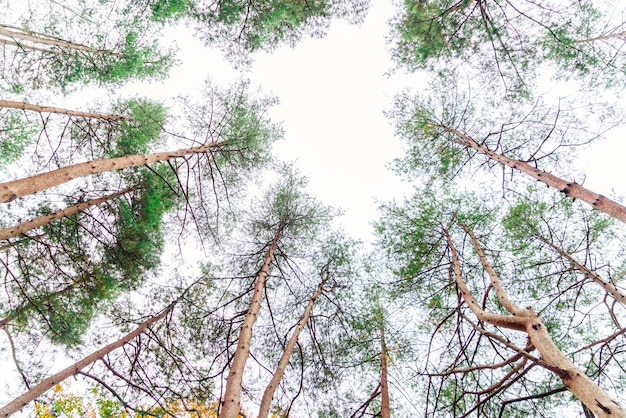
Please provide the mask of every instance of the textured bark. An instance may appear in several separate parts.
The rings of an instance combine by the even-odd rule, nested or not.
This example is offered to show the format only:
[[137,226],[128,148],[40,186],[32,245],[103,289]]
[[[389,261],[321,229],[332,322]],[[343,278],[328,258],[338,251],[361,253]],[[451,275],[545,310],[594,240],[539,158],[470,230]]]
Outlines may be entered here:
[[250,353],[250,345],[252,334],[252,330],[257,318],[259,312],[267,278],[269,274],[269,269],[282,232],[282,226],[276,232],[266,254],[262,267],[257,276],[251,302],[239,333],[237,345],[233,358],[227,379],[223,405],[219,414],[219,418],[237,418],[241,410],[241,390],[243,374],[248,357]]
[[31,220],[9,228],[0,229],[0,240],[6,240],[14,238],[31,230],[53,222],[59,219],[84,211],[90,207],[95,206],[100,204],[120,197],[133,190],[132,188],[100,198],[90,200],[76,204],[49,214],[40,216]]
[[[564,354],[560,351],[551,338],[545,326],[536,314],[532,308],[520,309],[511,302],[502,287],[497,275],[491,276],[492,284],[498,298],[508,312],[513,314],[512,316],[493,314],[484,311],[476,302],[463,279],[458,254],[449,234],[444,230],[448,245],[451,252],[453,269],[457,285],[470,309],[478,319],[496,326],[526,332],[532,344],[541,355],[542,365],[559,376],[569,391],[575,396],[591,411],[599,417],[626,418],[626,411],[614,401],[593,381],[587,376]],[[479,255],[484,266],[489,264],[480,248]],[[474,247],[478,251],[480,247],[474,236],[470,234]],[[488,270],[493,271],[490,265]]]
[[84,45],[43,34],[22,30],[24,29],[16,28],[6,25],[0,25],[0,35],[10,39],[18,46],[23,49],[29,49],[50,52],[55,52],[51,50],[46,50],[39,47],[33,47],[25,43],[26,42],[60,48],[69,49],[91,53],[96,53],[104,55],[122,57],[122,54],[114,53],[110,51],[97,49]]
[[156,322],[164,318],[174,307],[179,299],[178,299],[157,315],[152,317],[143,323],[133,331],[122,338],[100,349],[79,361],[44,380],[26,392],[5,405],[0,410],[0,417],[4,418],[12,415],[56,385],[63,381],[69,377],[77,375],[80,371],[114,350],[123,346],[145,331],[149,327]]
[[195,154],[205,153],[218,150],[225,142],[217,142],[197,147],[168,152],[164,152],[142,155],[137,155],[91,161],[72,165],[29,177],[12,181],[0,183],[0,203],[9,202],[19,197],[36,193],[81,177],[103,172],[117,170],[135,166],[140,166],[169,160]]
[[601,211],[625,223],[626,223],[626,207],[600,194],[594,192],[574,182],[570,182],[518,160],[513,159],[490,150],[484,144],[483,146],[467,135],[455,129],[439,125],[437,126],[459,138],[449,140],[454,143],[462,146],[471,148],[492,160],[524,173],[541,182],[562,192],[565,196],[575,198],[590,204],[595,209]]
[[323,291],[324,281],[318,285],[316,290],[310,299],[304,313],[295,328],[290,339],[284,349],[281,358],[271,379],[265,390],[260,404],[258,418],[268,418],[272,399],[277,388],[283,376],[294,348],[297,343],[300,334],[309,319],[314,303]]
[[381,349],[381,375],[380,379],[381,395],[381,409],[380,414],[381,418],[390,418],[390,404],[388,384],[387,349],[384,334],[384,329],[382,321],[380,325]]
[[0,100],[0,108],[4,108],[17,109],[36,112],[39,113],[52,113],[84,118],[91,119],[96,119],[116,121],[125,120],[126,118],[118,115],[94,113],[90,112],[84,112],[65,109],[47,106],[36,105],[23,102],[6,100]]

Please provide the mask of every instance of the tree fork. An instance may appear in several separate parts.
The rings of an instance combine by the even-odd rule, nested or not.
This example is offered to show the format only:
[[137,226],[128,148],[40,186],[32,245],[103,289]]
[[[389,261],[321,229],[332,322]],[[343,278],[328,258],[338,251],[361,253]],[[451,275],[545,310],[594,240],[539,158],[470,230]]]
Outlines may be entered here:
[[532,344],[541,355],[541,359],[546,363],[544,367],[558,375],[562,380],[567,389],[582,402],[585,406],[599,417],[606,418],[626,418],[626,411],[610,398],[607,393],[585,374],[555,345],[546,328],[532,308],[520,309],[511,303],[497,279],[496,283],[503,297],[499,297],[500,301],[505,300],[511,305],[507,309],[515,315],[499,315],[485,312],[476,302],[463,279],[457,251],[447,230],[443,229],[452,258],[452,262],[455,278],[464,300],[470,309],[478,319],[496,326],[526,332]]

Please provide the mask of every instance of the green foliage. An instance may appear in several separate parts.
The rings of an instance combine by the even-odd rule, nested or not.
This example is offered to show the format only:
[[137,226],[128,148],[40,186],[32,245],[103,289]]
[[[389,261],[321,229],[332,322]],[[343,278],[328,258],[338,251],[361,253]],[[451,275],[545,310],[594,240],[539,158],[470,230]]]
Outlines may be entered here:
[[472,68],[481,79],[482,88],[492,88],[494,76],[500,78],[506,95],[510,98],[523,98],[530,93],[542,68],[555,64],[559,66],[557,78],[581,78],[592,87],[613,84],[624,76],[624,61],[616,56],[624,44],[623,39],[602,37],[612,18],[618,5],[613,3],[602,5],[590,1],[570,2],[543,1],[520,6],[494,0],[476,2],[472,1],[440,0],[431,1],[405,0],[400,4],[400,13],[392,22],[393,56],[396,62],[412,70],[425,69],[433,70],[444,67]]
[[232,58],[236,60],[245,59],[245,53],[260,50],[272,50],[283,44],[294,45],[305,34],[320,36],[324,34],[332,18],[343,18],[357,22],[362,20],[369,2],[364,0],[343,0],[333,1],[321,0],[303,1],[275,0],[264,2],[257,2],[253,6],[241,0],[221,0],[216,5],[197,7],[193,14],[199,28],[198,31],[209,44],[217,43]]
[[[144,279],[147,271],[155,269],[160,264],[160,254],[163,248],[162,223],[164,214],[173,208],[175,204],[175,195],[171,187],[177,184],[173,178],[173,174],[167,165],[158,166],[153,173],[148,168],[142,168],[141,173],[142,181],[139,196],[130,203],[120,202],[117,213],[117,221],[116,244],[106,249],[104,259],[107,264],[117,269],[118,286],[125,290],[137,288]],[[169,180],[167,185],[164,180]]]
[[149,4],[152,14],[151,18],[156,22],[162,23],[171,20],[177,20],[186,17],[190,15],[195,5],[194,0],[150,0]]
[[25,114],[21,111],[11,109],[4,112],[0,117],[0,169],[4,168],[8,165],[18,160],[27,146],[31,144],[36,137],[37,129],[33,123],[29,121]]
[[161,104],[142,99],[136,99],[127,101],[120,103],[114,107],[114,112],[127,115],[128,120],[123,120],[117,130],[115,140],[115,144],[112,144],[112,149],[107,152],[107,156],[112,158],[132,155],[145,154],[149,153],[152,147],[158,143],[166,117],[166,108]]

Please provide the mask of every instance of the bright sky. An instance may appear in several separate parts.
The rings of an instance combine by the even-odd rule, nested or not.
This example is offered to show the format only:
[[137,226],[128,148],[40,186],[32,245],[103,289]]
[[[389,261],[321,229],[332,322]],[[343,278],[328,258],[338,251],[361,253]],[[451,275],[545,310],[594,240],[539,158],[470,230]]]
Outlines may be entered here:
[[[382,112],[390,107],[394,93],[406,88],[416,90],[426,85],[425,77],[415,74],[408,75],[398,72],[391,76],[386,75],[393,66],[387,50],[388,21],[396,10],[389,0],[372,0],[372,6],[364,23],[358,26],[334,20],[327,35],[320,39],[304,38],[295,48],[283,47],[271,53],[255,54],[253,67],[242,74],[225,62],[218,51],[207,49],[189,33],[171,30],[166,36],[175,39],[181,50],[178,55],[182,63],[158,89],[140,84],[128,90],[140,95],[173,96],[198,89],[207,77],[217,84],[227,84],[242,77],[248,78],[265,93],[277,96],[281,103],[272,109],[271,116],[275,122],[283,122],[285,140],[275,144],[275,152],[282,160],[295,163],[310,180],[310,189],[325,203],[343,210],[345,214],[339,221],[353,237],[366,240],[372,237],[369,223],[377,218],[377,203],[401,196],[411,189],[387,168],[393,159],[402,155],[402,143],[393,136],[393,129]],[[592,149],[581,154],[580,170],[588,173],[584,185],[602,194],[611,195],[612,189],[626,196],[626,185],[620,181],[624,174],[620,151],[626,151],[621,135],[617,133],[610,140],[598,142]]]

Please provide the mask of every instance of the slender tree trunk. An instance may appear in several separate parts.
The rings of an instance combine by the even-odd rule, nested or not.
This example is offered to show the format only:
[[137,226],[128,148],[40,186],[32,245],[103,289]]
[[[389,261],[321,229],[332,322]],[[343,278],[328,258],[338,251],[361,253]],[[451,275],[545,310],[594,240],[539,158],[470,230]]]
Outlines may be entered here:
[[610,34],[601,35],[596,37],[586,39],[578,40],[574,43],[589,43],[604,40],[615,39],[619,39],[623,40],[626,39],[626,31],[621,31],[623,32],[619,32]]
[[18,109],[40,113],[52,113],[84,118],[91,119],[96,119],[116,121],[127,120],[123,117],[118,115],[76,111],[53,107],[36,105],[23,102],[6,100],[0,100],[0,108],[5,108]]
[[[0,24],[0,35],[11,39],[17,43],[21,48],[38,50],[42,49],[35,47],[31,48],[30,46],[19,41],[62,48],[99,54],[120,57],[124,56],[122,54],[116,53],[106,50],[102,50],[58,38],[43,34],[38,34],[33,32],[29,32],[23,29]],[[55,51],[47,50],[47,52],[53,52]]]
[[300,334],[308,321],[314,304],[317,298],[322,294],[325,281],[321,281],[316,290],[310,299],[302,317],[297,324],[290,339],[285,347],[281,358],[271,379],[265,390],[260,404],[258,418],[268,418],[272,399],[277,388],[283,376],[294,348],[297,343]]
[[81,177],[103,172],[117,170],[135,166],[140,166],[169,160],[195,154],[205,153],[218,150],[226,142],[215,142],[208,145],[168,152],[164,152],[142,155],[136,155],[85,162],[72,165],[29,177],[8,182],[0,183],[0,203],[6,203],[23,196],[36,193]]
[[380,414],[381,418],[390,418],[390,404],[388,384],[387,350],[384,333],[384,326],[381,320],[379,326],[381,342],[381,375],[380,379],[381,395],[381,407]]
[[123,346],[135,338],[156,322],[164,318],[174,307],[180,298],[178,298],[159,314],[150,318],[134,330],[122,338],[96,351],[90,355],[57,373],[41,382],[20,396],[0,408],[0,417],[4,418],[12,415],[56,385],[69,377],[77,375],[83,369],[114,350]]
[[224,395],[224,402],[219,414],[219,418],[237,418],[241,409],[241,390],[243,374],[250,351],[250,345],[252,334],[252,329],[256,321],[260,309],[266,281],[269,274],[269,269],[282,232],[282,225],[277,230],[265,256],[264,262],[256,280],[251,302],[240,331],[238,339],[237,345],[227,379],[226,387]]
[[100,204],[109,201],[116,199],[136,189],[134,188],[130,188],[101,198],[90,200],[76,204],[49,214],[40,216],[28,221],[9,228],[0,229],[0,240],[7,240],[23,234],[31,230],[48,224],[65,217],[84,211],[89,208]]
[[598,285],[602,287],[605,292],[612,295],[618,303],[626,306],[626,293],[608,280],[600,276],[579,262],[571,255],[558,246],[543,237],[537,235],[538,239],[550,247],[571,264],[571,266],[575,268]]
[[448,232],[444,231],[452,257],[452,263],[457,285],[466,303],[479,320],[490,323],[495,326],[519,331],[526,332],[532,344],[541,355],[541,366],[557,374],[571,393],[579,399],[585,406],[599,417],[614,418],[626,418],[626,411],[610,398],[606,392],[580,370],[553,342],[545,326],[531,307],[522,310],[511,302],[493,269],[488,262],[475,236],[462,224],[468,234],[483,266],[491,278],[491,283],[501,304],[511,315],[492,314],[483,310],[473,297],[462,276],[460,263],[456,249]]
[[594,208],[607,214],[625,223],[626,223],[626,207],[600,194],[594,192],[574,182],[569,182],[542,170],[535,168],[524,162],[510,158],[490,150],[485,146],[478,143],[473,139],[467,135],[455,129],[440,125],[437,126],[459,138],[457,139],[449,139],[454,143],[471,148],[493,160],[526,174],[545,184],[558,190],[566,195],[566,196],[579,199],[589,204]]

